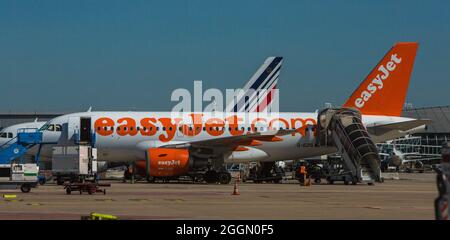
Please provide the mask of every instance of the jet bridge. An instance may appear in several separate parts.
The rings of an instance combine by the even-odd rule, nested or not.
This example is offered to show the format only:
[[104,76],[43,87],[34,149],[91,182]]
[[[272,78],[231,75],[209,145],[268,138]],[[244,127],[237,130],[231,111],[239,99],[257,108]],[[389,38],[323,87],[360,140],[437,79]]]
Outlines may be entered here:
[[366,182],[372,185],[374,181],[381,182],[380,160],[377,148],[371,139],[361,120],[361,115],[359,111],[348,108],[328,108],[321,111],[318,116],[317,142],[321,146],[335,146],[338,150],[341,156],[345,168],[351,176],[354,184],[357,182]]

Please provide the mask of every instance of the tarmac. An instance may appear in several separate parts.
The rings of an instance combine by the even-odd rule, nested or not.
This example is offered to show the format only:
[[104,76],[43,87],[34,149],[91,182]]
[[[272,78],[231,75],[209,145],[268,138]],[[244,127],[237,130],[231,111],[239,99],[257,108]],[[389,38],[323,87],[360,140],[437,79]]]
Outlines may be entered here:
[[[325,183],[303,186],[292,180],[286,183],[278,184],[269,184],[239,183],[238,188],[240,195],[232,195],[234,184],[224,185],[216,185],[185,183],[152,184],[144,182],[140,182],[133,184],[116,181],[109,181],[112,185],[106,189],[106,195],[99,193],[91,194],[74,192],[70,195],[66,195],[64,187],[53,184],[47,184],[34,189],[29,193],[22,193],[18,190],[0,190],[0,219],[78,219],[93,212],[115,215],[120,219],[257,219],[265,220],[276,219],[427,219],[434,219],[434,211],[433,202],[437,195],[437,190],[435,182],[435,173],[411,173],[409,174],[400,174],[400,180],[387,180],[383,183],[378,183],[373,186],[363,184],[353,185],[345,185],[341,182],[330,185]],[[3,199],[3,194],[16,194],[16,199]]]

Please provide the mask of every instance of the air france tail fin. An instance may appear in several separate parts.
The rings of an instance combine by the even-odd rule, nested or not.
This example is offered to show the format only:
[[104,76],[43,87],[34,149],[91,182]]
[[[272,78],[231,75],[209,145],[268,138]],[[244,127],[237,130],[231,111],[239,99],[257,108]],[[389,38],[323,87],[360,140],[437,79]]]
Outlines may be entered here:
[[260,112],[269,109],[274,100],[283,58],[281,57],[268,57],[262,65],[250,79],[242,89],[242,94],[236,97],[235,100],[227,104],[225,111],[230,112]]
[[415,42],[402,42],[394,45],[366,78],[352,94],[350,98],[345,102],[344,107],[352,107],[358,109],[362,114],[371,115],[400,116],[405,100],[417,50],[419,44]]

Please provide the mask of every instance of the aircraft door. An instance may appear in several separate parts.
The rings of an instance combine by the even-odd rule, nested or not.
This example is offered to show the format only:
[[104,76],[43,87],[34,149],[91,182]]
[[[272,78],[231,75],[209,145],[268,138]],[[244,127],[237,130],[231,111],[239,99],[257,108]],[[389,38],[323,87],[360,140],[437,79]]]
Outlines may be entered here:
[[86,143],[90,143],[92,142],[91,127],[91,118],[89,117],[81,117],[80,120],[80,142]]

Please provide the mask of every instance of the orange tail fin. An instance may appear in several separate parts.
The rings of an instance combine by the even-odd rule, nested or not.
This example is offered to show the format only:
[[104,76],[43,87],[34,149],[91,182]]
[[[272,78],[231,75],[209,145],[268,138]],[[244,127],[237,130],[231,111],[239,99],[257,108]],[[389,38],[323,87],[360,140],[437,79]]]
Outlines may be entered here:
[[400,116],[404,104],[418,46],[418,43],[412,42],[402,42],[394,45],[367,77],[352,94],[350,98],[345,102],[344,107],[352,107],[360,110],[362,114],[371,115]]

